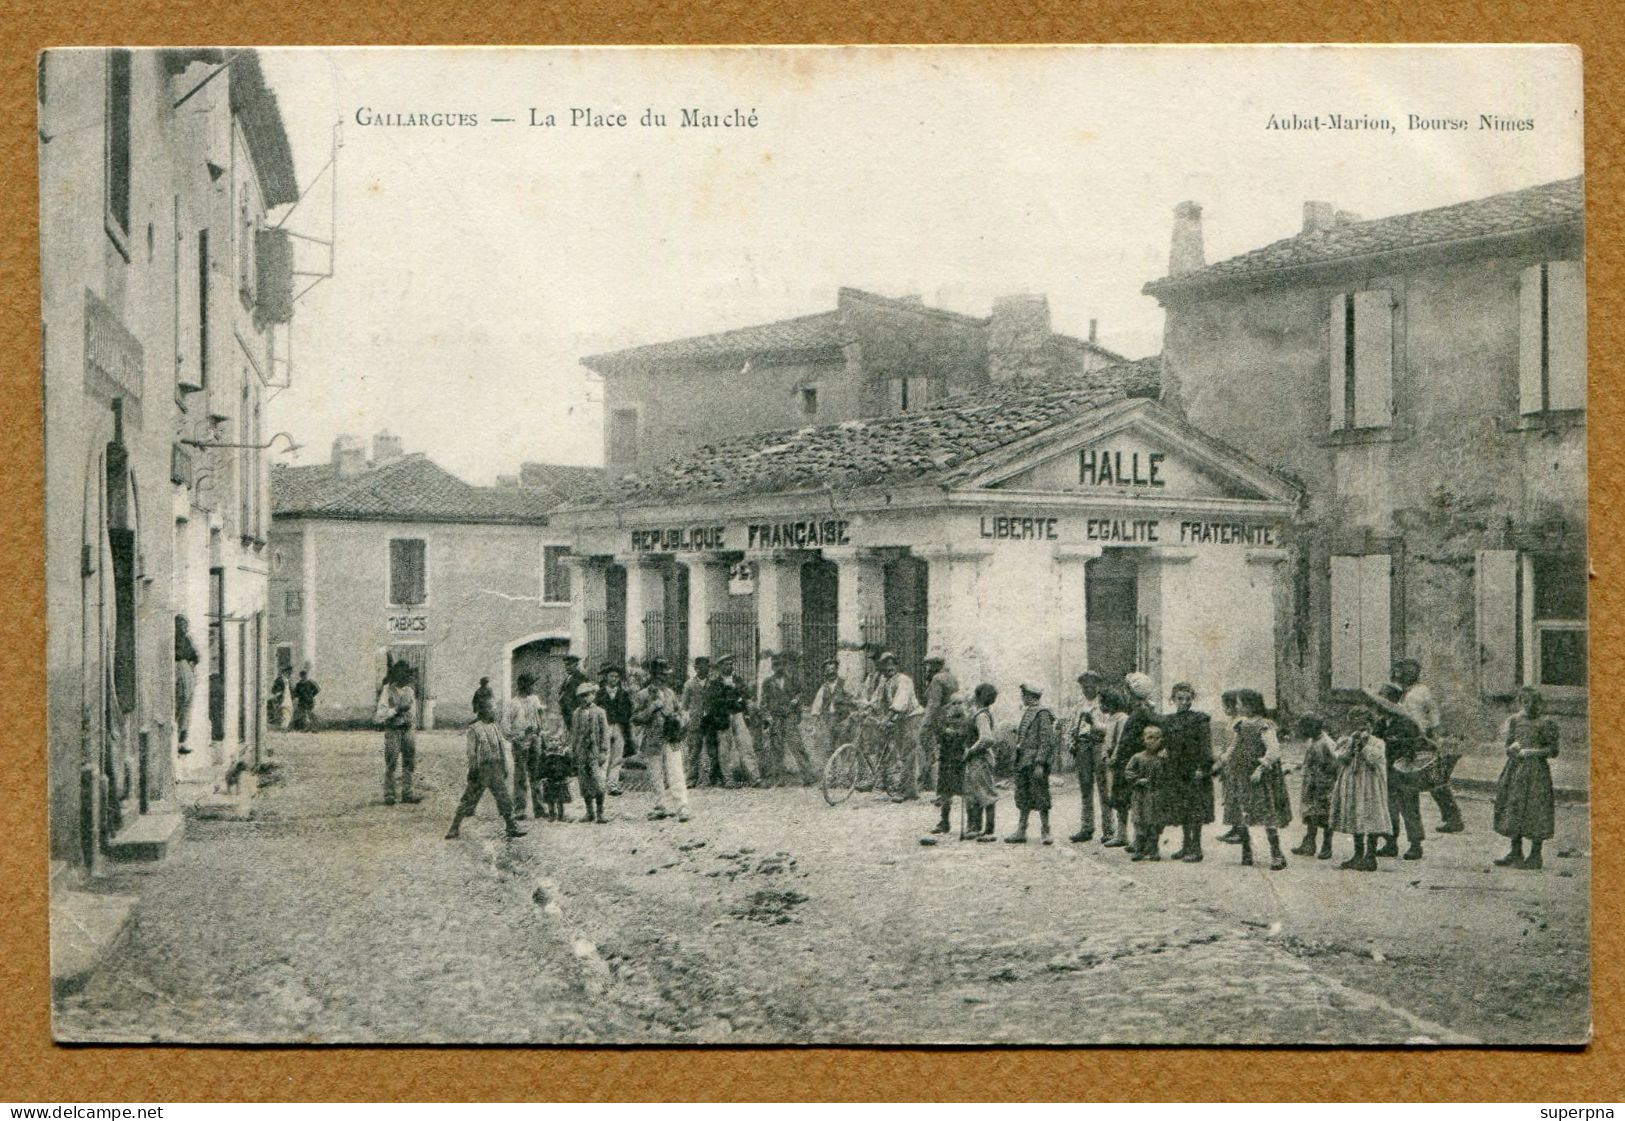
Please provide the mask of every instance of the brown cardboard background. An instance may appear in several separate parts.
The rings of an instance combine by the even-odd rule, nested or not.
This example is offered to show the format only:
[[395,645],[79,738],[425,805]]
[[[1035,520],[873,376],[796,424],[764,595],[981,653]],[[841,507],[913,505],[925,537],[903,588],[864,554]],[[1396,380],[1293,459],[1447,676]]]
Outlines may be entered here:
[[[9,594],[0,603],[0,893],[6,925],[0,973],[0,1099],[19,1101],[789,1099],[1492,1100],[1557,1102],[1616,1101],[1625,1096],[1622,1006],[1619,786],[1620,711],[1607,704],[1625,654],[1618,615],[1623,597],[1613,549],[1621,531],[1620,327],[1620,59],[1617,5],[1599,0],[1288,4],[1243,0],[1093,0],[944,0],[928,7],[808,0],[782,8],[733,0],[446,4],[383,0],[351,5],[300,0],[235,8],[189,0],[130,0],[99,12],[78,4],[9,14],[0,61],[0,216],[0,527],[0,564]],[[42,509],[34,51],[48,45],[91,44],[961,42],[1111,42],[1116,41],[1222,42],[1385,41],[1571,42],[1584,50],[1590,245],[1593,725],[1595,1045],[1582,1051],[1382,1051],[1170,1049],[1015,1050],[765,1049],[63,1048],[50,1042],[46,886]]]

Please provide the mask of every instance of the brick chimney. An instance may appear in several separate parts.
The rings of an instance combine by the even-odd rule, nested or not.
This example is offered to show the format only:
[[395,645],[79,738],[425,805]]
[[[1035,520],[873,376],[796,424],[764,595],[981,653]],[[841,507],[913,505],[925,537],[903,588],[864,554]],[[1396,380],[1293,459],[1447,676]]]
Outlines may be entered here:
[[1018,294],[998,298],[993,303],[987,331],[988,372],[992,382],[1002,382],[1019,378],[1043,376],[1054,371],[1050,345],[1051,336],[1050,315],[1047,297],[1042,295]]
[[404,453],[402,438],[389,433],[387,429],[375,434],[372,441],[372,460],[375,467],[400,459]]
[[350,434],[342,434],[334,440],[332,448],[332,463],[340,477],[350,477],[358,474],[367,469],[366,451],[360,440]]
[[1306,234],[1322,232],[1333,228],[1338,224],[1336,207],[1331,201],[1310,201],[1304,202],[1302,233]]
[[1178,276],[1199,270],[1206,266],[1202,232],[1202,210],[1200,205],[1193,201],[1184,201],[1174,208],[1174,221],[1169,262],[1169,276]]

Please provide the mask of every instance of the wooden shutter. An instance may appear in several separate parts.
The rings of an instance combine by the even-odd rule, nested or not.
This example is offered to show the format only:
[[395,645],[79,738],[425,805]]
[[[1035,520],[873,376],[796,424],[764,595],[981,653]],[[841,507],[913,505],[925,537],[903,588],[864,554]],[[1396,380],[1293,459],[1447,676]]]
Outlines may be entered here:
[[1360,649],[1361,683],[1367,687],[1375,687],[1389,680],[1391,665],[1391,577],[1392,557],[1384,554],[1360,556]]
[[1586,407],[1586,322],[1584,265],[1576,261],[1553,261],[1547,265],[1547,366],[1548,408],[1553,409],[1579,409]]
[[1519,412],[1526,415],[1543,411],[1544,407],[1542,356],[1542,267],[1538,265],[1524,269],[1520,275],[1519,290]]
[[1331,431],[1339,431],[1347,426],[1345,395],[1347,373],[1346,360],[1346,333],[1347,295],[1339,293],[1331,298],[1329,316],[1328,351],[1329,427]]
[[1355,427],[1386,427],[1392,424],[1393,335],[1394,313],[1392,293],[1386,290],[1360,291],[1354,294],[1355,362]]
[[1330,684],[1333,689],[1355,689],[1361,687],[1361,614],[1360,610],[1361,582],[1360,558],[1355,556],[1332,556],[1330,560]]
[[1479,688],[1483,696],[1494,696],[1512,693],[1517,683],[1517,604],[1518,554],[1512,550],[1482,550],[1477,553],[1475,573],[1475,603]]

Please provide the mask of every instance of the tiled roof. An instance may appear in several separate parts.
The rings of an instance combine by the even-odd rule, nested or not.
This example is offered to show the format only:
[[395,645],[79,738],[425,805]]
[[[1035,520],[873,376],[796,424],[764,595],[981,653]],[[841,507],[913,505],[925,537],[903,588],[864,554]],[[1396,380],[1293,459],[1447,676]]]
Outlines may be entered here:
[[[830,311],[710,334],[639,346],[582,358],[582,364],[600,373],[651,362],[725,358],[742,360],[752,355],[800,355],[839,349],[858,339],[840,308]],[[926,305],[914,298],[891,298],[852,288],[842,288],[838,298],[842,306],[854,301],[893,311],[910,313],[972,328],[985,328],[990,320]],[[1067,348],[1090,350],[1106,361],[1121,362],[1123,357],[1092,341],[1056,334],[1051,337]]]
[[1160,380],[1160,355],[1071,377],[1003,382],[919,411],[825,426],[747,435],[706,446],[645,472],[610,481],[607,495],[571,507],[642,506],[679,500],[711,499],[751,494],[785,493],[948,478],[960,465],[1086,413],[1136,397],[1154,396]]
[[277,467],[271,473],[272,516],[370,520],[431,521],[515,524],[546,524],[550,510],[560,504],[557,495],[521,487],[479,487],[464,482],[420,454],[410,454],[349,476],[341,476],[331,464]]
[[557,502],[589,497],[602,492],[606,484],[606,470],[602,467],[527,462],[520,465],[519,486],[549,493]]
[[845,336],[840,311],[831,311],[706,335],[641,346],[582,359],[583,364],[592,369],[656,360],[690,359],[768,353],[799,353],[840,347],[849,341]]
[[1583,176],[1432,209],[1340,225],[1324,230],[1302,233],[1189,273],[1149,282],[1143,290],[1153,296],[1233,280],[1248,280],[1262,275],[1344,259],[1515,233],[1583,221]]

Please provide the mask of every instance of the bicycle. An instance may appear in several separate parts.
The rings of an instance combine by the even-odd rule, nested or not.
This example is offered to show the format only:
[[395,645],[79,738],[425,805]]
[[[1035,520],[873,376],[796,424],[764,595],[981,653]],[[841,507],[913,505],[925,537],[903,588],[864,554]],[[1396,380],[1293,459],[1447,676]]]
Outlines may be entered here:
[[856,723],[856,733],[850,741],[842,744],[833,751],[823,768],[822,793],[827,803],[832,806],[844,803],[858,790],[869,792],[877,788],[890,795],[900,791],[903,785],[903,762],[898,751],[894,725],[884,717],[861,710],[846,719],[844,731],[851,733]]

